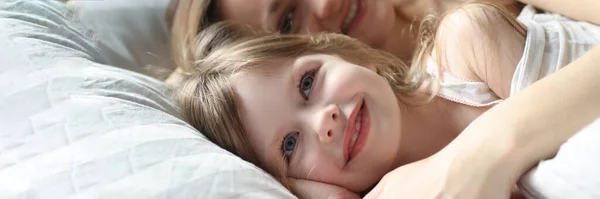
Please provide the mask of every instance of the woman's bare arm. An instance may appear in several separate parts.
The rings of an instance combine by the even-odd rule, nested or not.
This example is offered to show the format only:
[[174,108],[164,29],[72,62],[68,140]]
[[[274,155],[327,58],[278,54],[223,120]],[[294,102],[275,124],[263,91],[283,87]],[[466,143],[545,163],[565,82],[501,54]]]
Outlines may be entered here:
[[449,157],[456,157],[455,162],[463,165],[457,167],[474,168],[487,167],[493,171],[496,179],[503,179],[507,186],[512,186],[522,174],[541,160],[552,157],[563,143],[585,126],[600,117],[600,63],[600,47],[596,47],[583,56],[559,71],[539,81],[486,112],[465,129],[461,135],[440,153],[450,153]]
[[439,30],[437,30],[433,53],[433,58],[449,72],[458,77],[486,83],[493,92],[502,98],[507,98],[510,94],[511,81],[515,70],[523,54],[526,38],[526,30],[518,21],[505,10],[490,4],[482,3],[467,4],[441,18]]
[[585,126],[600,116],[600,47],[596,47],[563,69],[539,81],[484,113],[466,128],[457,138],[441,151],[426,159],[400,167],[387,174],[382,180],[365,198],[390,198],[397,197],[430,199],[434,198],[484,198],[497,199],[508,198],[512,188],[521,175],[541,160],[552,157],[558,150],[560,145]]
[[[446,157],[457,158],[447,160],[466,168],[486,168],[493,169],[490,174],[500,178],[510,176],[503,179],[507,186],[515,182],[518,177],[539,160],[551,157],[560,145],[585,125],[600,115],[600,93],[597,88],[600,84],[600,66],[596,59],[600,59],[600,47],[593,50],[560,71],[535,84],[522,93],[517,94],[484,114],[474,122],[440,154],[451,152]],[[466,5],[442,19],[434,50],[435,58],[452,73],[459,76],[487,83],[490,88],[501,97],[506,98],[509,94],[512,75],[523,51],[525,40],[523,30],[508,17],[492,6],[481,4]],[[478,154],[470,154],[472,150]]]
[[586,21],[595,24],[600,24],[600,1],[596,0],[518,0],[523,3],[532,5],[544,10],[561,14],[570,18],[581,21]]

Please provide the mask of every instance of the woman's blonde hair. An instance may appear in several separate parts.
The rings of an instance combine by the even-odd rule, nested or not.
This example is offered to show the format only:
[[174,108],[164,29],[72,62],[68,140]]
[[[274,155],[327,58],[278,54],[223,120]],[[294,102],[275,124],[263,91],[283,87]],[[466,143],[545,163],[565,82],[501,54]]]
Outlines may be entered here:
[[172,56],[175,58],[175,62],[181,70],[181,67],[185,68],[187,63],[191,62],[193,57],[187,49],[193,48],[195,44],[197,34],[210,25],[220,21],[216,5],[216,0],[170,0],[166,15],[166,19],[170,32]]

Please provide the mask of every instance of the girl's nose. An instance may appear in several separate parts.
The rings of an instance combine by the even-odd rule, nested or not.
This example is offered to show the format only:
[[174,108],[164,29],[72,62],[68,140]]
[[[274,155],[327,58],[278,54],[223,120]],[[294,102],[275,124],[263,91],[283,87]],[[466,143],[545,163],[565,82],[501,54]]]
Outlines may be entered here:
[[336,128],[340,112],[339,107],[334,104],[329,105],[318,112],[316,119],[316,127],[315,129],[319,137],[319,140],[323,143],[329,143],[333,140],[336,133],[339,133]]

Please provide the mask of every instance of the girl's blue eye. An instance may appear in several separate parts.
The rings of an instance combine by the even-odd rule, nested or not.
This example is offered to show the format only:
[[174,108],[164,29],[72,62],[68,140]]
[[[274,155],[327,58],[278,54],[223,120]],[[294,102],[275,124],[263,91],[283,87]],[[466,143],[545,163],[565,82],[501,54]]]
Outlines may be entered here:
[[287,136],[284,139],[282,147],[283,152],[285,157],[288,158],[293,154],[295,147],[296,149],[297,139],[297,135],[295,134],[291,134]]
[[312,89],[314,80],[314,72],[310,72],[306,74],[305,74],[300,83],[300,89],[299,87],[302,96],[306,99],[308,99],[308,97]]
[[283,20],[280,25],[279,30],[280,33],[283,34],[288,34],[290,33],[293,26],[294,13],[293,10],[291,10],[286,13]]

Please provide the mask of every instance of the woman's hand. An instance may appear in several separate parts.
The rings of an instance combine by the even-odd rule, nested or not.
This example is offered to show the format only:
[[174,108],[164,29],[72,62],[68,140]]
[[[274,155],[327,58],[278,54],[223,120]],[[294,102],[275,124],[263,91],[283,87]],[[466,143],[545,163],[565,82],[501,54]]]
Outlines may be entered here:
[[[503,180],[494,179],[494,175],[486,169],[462,167],[454,167],[449,160],[437,154],[429,158],[400,167],[387,174],[379,183],[364,199],[383,199],[394,198],[417,199],[444,199],[448,198],[475,199],[481,198],[492,199],[506,199],[510,197],[511,193],[511,186],[503,184]],[[464,169],[460,172],[456,169]]]
[[304,199],[360,199],[360,196],[356,194],[341,187],[329,184],[306,180],[292,178],[288,178],[292,188],[299,198]]

